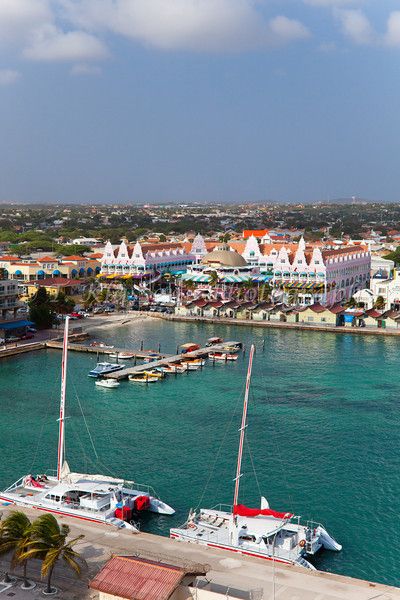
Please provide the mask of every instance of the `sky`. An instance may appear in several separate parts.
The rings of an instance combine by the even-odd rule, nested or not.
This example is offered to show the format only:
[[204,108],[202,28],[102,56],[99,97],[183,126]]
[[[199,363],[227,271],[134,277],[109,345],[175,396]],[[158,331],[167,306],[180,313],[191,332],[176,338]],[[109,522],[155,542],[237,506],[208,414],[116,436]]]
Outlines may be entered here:
[[375,200],[400,201],[400,0],[0,0],[0,202],[114,203],[175,202],[259,202],[263,201],[304,202],[355,196]]

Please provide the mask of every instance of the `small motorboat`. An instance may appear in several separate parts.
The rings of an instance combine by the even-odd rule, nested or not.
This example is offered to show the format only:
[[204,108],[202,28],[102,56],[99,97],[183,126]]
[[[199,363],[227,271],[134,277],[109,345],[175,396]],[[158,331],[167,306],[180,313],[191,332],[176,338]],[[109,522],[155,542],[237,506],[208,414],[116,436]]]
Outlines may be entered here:
[[112,345],[108,345],[103,342],[99,342],[95,341],[90,344],[90,347],[92,347],[104,349],[112,349],[115,347]]
[[208,347],[223,343],[223,339],[219,337],[213,337],[208,339],[205,346]]
[[108,389],[113,389],[119,387],[120,383],[118,381],[111,379],[99,379],[95,381],[95,385]]
[[145,384],[158,382],[161,380],[157,377],[151,376],[147,373],[143,372],[144,373],[138,373],[130,375],[129,376],[128,378],[130,382],[140,383]]
[[178,363],[171,363],[173,364],[166,365],[162,367],[164,373],[173,374],[179,373],[183,373],[187,370],[185,365]]
[[89,372],[88,376],[93,377],[97,377],[123,369],[126,365],[116,363],[102,362],[97,364],[95,368]]
[[134,353],[127,352],[123,352],[117,353],[119,352],[114,352],[110,354],[109,353],[109,357],[115,359],[120,359],[125,360],[132,359],[136,356],[135,355]]
[[227,361],[234,361],[238,359],[238,354],[229,353],[225,352],[212,352],[208,354],[209,359],[216,361],[226,362]]
[[143,374],[153,378],[162,379],[166,378],[165,377],[165,375],[161,370],[155,369],[151,369],[153,370],[147,370],[143,372]]
[[204,366],[206,361],[203,359],[189,359],[185,360],[181,360],[181,365],[184,366],[185,370],[197,370],[203,367]]

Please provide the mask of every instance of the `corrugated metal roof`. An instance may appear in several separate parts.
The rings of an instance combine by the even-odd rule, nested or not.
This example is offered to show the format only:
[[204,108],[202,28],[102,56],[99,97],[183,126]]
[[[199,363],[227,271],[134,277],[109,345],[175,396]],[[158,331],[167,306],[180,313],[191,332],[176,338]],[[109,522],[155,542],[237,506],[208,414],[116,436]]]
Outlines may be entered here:
[[116,556],[110,559],[103,568],[90,583],[90,588],[112,595],[129,600],[168,600],[180,583],[185,575],[185,571],[179,568],[138,558]]

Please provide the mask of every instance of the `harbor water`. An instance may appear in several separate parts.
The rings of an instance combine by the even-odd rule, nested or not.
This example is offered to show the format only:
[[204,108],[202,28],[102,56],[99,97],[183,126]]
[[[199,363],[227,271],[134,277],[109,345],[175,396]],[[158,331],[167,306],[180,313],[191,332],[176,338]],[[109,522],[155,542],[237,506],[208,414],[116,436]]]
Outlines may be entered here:
[[[152,515],[142,519],[142,529],[167,536],[170,527],[183,523],[190,508],[232,502],[238,435],[249,346],[253,341],[257,348],[254,367],[240,501],[250,506],[259,506],[261,492],[275,510],[290,511],[324,524],[343,547],[342,553],[325,552],[313,561],[319,569],[400,586],[398,541],[400,534],[398,511],[400,492],[400,408],[399,351],[397,338],[330,334],[244,327],[204,325],[149,320],[96,331],[97,339],[125,348],[139,348],[143,339],[145,348],[174,353],[178,344],[190,341],[201,343],[213,335],[246,343],[246,353],[235,363],[207,365],[203,370],[170,377],[159,383],[147,386],[124,381],[116,391],[98,388],[87,374],[95,365],[97,356],[70,352],[67,399],[66,454],[72,471],[109,474],[153,485],[160,496],[177,510],[173,517]],[[49,350],[0,360],[0,485],[2,489],[26,473],[38,473],[55,468],[61,351]]]

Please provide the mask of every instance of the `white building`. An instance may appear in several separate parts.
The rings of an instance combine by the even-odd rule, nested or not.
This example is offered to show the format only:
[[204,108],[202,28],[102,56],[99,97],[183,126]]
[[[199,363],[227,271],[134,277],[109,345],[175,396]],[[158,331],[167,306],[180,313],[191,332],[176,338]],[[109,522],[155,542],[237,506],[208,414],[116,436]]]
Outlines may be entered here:
[[131,248],[125,239],[118,247],[114,247],[110,242],[106,244],[101,262],[101,274],[106,275],[127,275],[140,278],[145,277],[157,276],[166,272],[176,274],[185,272],[188,266],[196,260],[194,255],[186,252],[183,246],[179,243],[172,243],[142,244],[138,242]]

